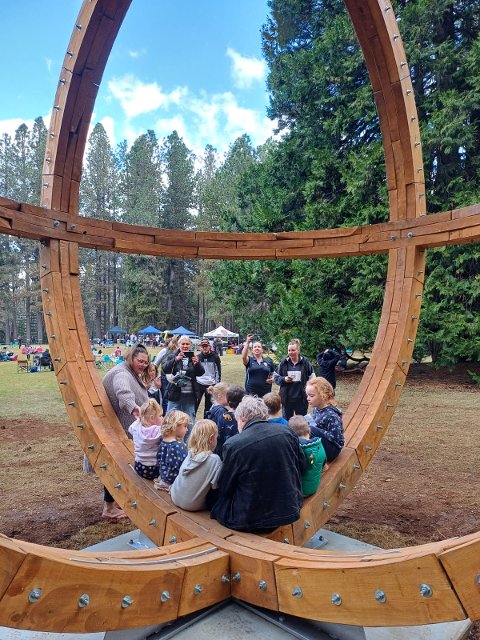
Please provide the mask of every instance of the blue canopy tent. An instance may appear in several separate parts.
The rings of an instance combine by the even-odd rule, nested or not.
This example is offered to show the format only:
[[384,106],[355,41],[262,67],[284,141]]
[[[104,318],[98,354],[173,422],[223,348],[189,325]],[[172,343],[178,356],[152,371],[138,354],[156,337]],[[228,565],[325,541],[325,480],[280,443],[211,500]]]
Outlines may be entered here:
[[173,335],[181,335],[192,336],[196,334],[182,326],[180,326],[175,329],[171,330],[168,330],[166,333]]
[[151,325],[150,325],[136,332],[140,335],[156,334],[160,334],[163,332]]
[[127,333],[128,332],[124,329],[118,326],[115,326],[107,330],[107,334],[111,334],[116,335],[122,334],[122,335]]

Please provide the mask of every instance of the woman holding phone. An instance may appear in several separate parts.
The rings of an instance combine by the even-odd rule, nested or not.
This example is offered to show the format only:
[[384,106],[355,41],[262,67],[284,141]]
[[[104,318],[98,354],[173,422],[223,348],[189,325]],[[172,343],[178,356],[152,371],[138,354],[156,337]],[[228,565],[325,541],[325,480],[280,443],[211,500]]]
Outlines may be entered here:
[[[248,334],[242,352],[242,359],[243,363],[246,368],[246,374],[245,387],[248,394],[257,396],[261,398],[266,394],[271,392],[272,388],[273,374],[276,367],[270,357],[265,357],[262,343],[258,340],[254,340],[254,334]],[[252,355],[248,355],[249,346],[252,342]]]
[[190,423],[187,431],[190,432],[195,420],[198,390],[196,377],[204,375],[204,368],[195,354],[192,348],[192,340],[187,336],[183,334],[178,341],[178,348],[166,361],[163,365],[163,370],[169,381],[167,396],[168,401],[167,408],[167,413],[173,409],[185,412],[190,418]]

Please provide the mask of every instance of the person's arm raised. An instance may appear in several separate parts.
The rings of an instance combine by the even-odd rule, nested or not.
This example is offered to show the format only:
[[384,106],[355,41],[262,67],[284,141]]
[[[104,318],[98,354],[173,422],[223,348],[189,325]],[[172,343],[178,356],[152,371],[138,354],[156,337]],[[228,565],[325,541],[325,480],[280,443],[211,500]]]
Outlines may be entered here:
[[242,361],[245,366],[247,365],[248,361],[248,352],[249,346],[252,340],[253,340],[253,335],[249,333],[246,337],[246,338],[242,352]]

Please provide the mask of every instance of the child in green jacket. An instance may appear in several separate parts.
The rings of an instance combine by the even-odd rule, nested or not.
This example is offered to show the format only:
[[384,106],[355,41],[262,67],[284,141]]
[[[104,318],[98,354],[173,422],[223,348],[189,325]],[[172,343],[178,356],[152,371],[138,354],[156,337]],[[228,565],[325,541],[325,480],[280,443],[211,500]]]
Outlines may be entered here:
[[326,454],[320,437],[311,437],[311,431],[307,420],[304,416],[296,415],[289,419],[288,426],[295,432],[299,439],[300,446],[306,458],[307,463],[307,467],[302,477],[302,487],[304,496],[308,496],[314,494],[317,490],[320,483],[322,471],[326,458]]

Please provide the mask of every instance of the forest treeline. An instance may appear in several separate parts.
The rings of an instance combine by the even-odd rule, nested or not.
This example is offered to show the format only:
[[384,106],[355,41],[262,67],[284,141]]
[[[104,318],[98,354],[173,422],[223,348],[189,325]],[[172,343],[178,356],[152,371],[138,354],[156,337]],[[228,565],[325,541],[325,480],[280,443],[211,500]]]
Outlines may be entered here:
[[[237,138],[223,157],[210,145],[197,159],[176,132],[159,141],[152,130],[138,137],[130,148],[125,141],[113,149],[103,127],[98,123],[90,135],[81,183],[80,214],[93,217],[165,228],[240,231],[291,231],[371,224],[388,220],[388,201],[380,128],[364,60],[342,0],[269,0],[270,14],[262,30],[263,53],[268,66],[269,116],[278,123],[278,136],[255,149],[247,135]],[[90,335],[100,337],[110,325],[119,324],[132,331],[152,323],[161,329],[182,323],[200,334],[220,322],[242,333],[254,331],[283,350],[290,336],[300,337],[308,356],[323,346],[335,345],[367,350],[373,344],[382,304],[386,271],[386,256],[315,260],[256,261],[198,261],[125,255],[89,250],[81,250],[81,273],[85,315]],[[406,48],[421,126],[428,212],[433,213],[480,202],[480,0],[398,0],[393,3]],[[429,250],[423,307],[415,357],[429,356],[439,365],[480,359],[480,273],[478,244]],[[19,334],[35,342],[43,339],[37,268],[37,247],[34,242],[1,236],[0,277],[0,340],[9,340]],[[12,138],[4,134],[0,140],[0,194],[36,204],[39,200],[43,154],[47,131],[39,118],[31,130],[23,124]]]

